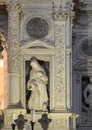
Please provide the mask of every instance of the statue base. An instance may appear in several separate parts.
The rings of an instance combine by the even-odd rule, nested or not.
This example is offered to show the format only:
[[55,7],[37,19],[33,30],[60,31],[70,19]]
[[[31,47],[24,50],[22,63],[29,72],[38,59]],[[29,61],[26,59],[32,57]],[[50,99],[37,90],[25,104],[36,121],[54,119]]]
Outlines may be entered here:
[[[51,121],[48,126],[48,130],[62,130],[60,129],[65,130],[76,130],[76,120],[78,117],[78,115],[71,113],[65,112],[67,113],[62,112],[64,113],[50,113],[46,112],[46,115],[49,117],[47,118],[52,120]],[[25,130],[29,130],[32,129],[31,126],[30,122],[32,121],[32,116],[31,114],[27,114],[26,109],[5,109],[4,112],[4,128],[1,130],[11,130],[12,128],[13,118],[15,118],[14,120],[16,120],[17,119],[19,114],[21,113],[23,114],[25,119],[27,119],[27,123],[26,121],[24,128]],[[35,112],[35,119],[34,130],[43,130],[42,126],[39,122],[39,118],[40,120],[42,116],[45,112]],[[16,117],[13,117],[13,112],[15,116]],[[18,128],[16,127],[15,127],[15,130]]]
[[[3,130],[7,130],[5,129],[10,130],[12,129],[12,126],[13,120],[17,119],[19,114],[22,113],[25,117],[26,111],[26,109],[4,109],[4,126]],[[14,112],[14,117],[13,115]]]

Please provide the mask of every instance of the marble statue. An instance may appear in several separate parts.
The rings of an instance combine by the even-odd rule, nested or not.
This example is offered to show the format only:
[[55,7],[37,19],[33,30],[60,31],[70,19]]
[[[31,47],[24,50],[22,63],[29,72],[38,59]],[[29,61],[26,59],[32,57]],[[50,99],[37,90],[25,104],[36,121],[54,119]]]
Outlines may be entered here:
[[44,69],[38,62],[36,58],[34,56],[32,59],[31,57],[30,65],[32,68],[30,72],[29,81],[28,79],[27,85],[27,89],[32,92],[31,93],[30,97],[28,101],[28,107],[31,111],[31,109],[38,110],[42,110],[47,108],[48,101],[48,97],[46,87],[47,81],[48,83],[48,78]]
[[89,109],[92,109],[92,77],[90,77],[90,84],[88,84],[83,93],[85,100],[85,102],[89,105]]

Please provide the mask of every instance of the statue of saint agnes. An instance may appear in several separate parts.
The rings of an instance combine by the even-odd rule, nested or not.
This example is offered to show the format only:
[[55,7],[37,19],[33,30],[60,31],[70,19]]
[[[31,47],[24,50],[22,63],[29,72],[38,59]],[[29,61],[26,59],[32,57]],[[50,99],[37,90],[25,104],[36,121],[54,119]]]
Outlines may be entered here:
[[27,88],[30,92],[31,90],[31,94],[30,97],[28,101],[28,107],[31,111],[31,109],[38,110],[46,110],[48,102],[48,98],[47,93],[46,85],[48,81],[48,78],[44,69],[38,62],[36,58],[34,56],[32,59],[31,57],[30,65],[32,68],[30,72],[29,81],[28,79]]

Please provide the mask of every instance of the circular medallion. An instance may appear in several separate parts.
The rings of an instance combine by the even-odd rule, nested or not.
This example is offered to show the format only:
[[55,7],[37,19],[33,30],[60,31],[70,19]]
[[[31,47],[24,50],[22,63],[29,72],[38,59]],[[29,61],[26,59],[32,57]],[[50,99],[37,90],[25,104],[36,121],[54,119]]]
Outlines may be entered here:
[[29,36],[35,38],[35,39],[39,39],[44,37],[48,34],[49,28],[49,26],[46,20],[42,18],[38,17],[34,17],[36,18],[31,18],[33,19],[29,20],[26,26],[26,30]]
[[81,48],[83,53],[88,56],[92,56],[92,41],[87,41],[87,40],[82,44]]

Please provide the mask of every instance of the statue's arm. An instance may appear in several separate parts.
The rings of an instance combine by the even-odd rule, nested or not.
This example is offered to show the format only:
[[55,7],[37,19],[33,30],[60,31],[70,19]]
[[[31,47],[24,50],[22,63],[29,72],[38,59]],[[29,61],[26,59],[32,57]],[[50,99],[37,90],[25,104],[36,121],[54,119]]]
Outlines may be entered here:
[[30,91],[34,89],[35,90],[39,89],[38,88],[38,86],[35,79],[31,80],[29,80],[27,84],[27,89],[30,90]]
[[47,84],[48,78],[45,72],[43,73],[44,72],[40,72],[41,76],[40,74],[41,78],[42,80],[43,78],[43,82],[44,80]]

